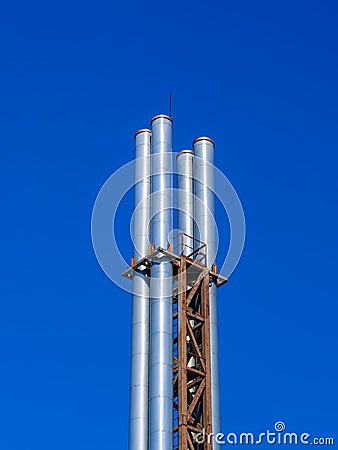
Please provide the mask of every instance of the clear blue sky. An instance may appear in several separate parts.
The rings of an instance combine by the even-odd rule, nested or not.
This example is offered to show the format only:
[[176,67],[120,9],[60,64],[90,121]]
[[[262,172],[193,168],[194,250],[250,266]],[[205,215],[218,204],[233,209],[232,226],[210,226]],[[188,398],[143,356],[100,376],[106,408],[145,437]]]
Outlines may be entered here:
[[[190,146],[193,138],[204,133],[216,139],[216,164],[228,176],[241,197],[247,221],[247,241],[242,259],[227,286],[220,291],[220,324],[223,431],[264,431],[283,419],[289,431],[308,432],[317,436],[338,436],[337,234],[338,92],[338,7],[336,1],[290,1],[134,2],[78,1],[34,2],[7,2],[1,6],[0,23],[0,103],[1,193],[0,430],[0,450],[123,450],[127,449],[131,296],[117,289],[103,273],[93,254],[90,235],[91,210],[99,189],[111,173],[133,158],[133,132],[147,125],[153,115],[167,111],[169,90],[175,95],[173,108],[175,151]],[[126,204],[117,229],[123,251],[129,258],[131,249],[126,232],[131,206]]]

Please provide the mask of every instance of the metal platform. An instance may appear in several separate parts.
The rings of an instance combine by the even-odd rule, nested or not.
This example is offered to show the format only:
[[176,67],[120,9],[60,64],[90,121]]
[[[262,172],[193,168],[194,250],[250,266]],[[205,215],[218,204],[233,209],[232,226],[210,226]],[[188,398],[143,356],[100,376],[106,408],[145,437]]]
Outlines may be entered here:
[[[179,267],[181,258],[182,255],[179,255],[170,250],[159,247],[156,249],[152,248],[147,256],[137,261],[133,257],[131,266],[125,271],[121,275],[132,280],[134,272],[144,273],[144,274],[149,276],[148,272],[152,263],[161,262],[165,260],[170,261],[175,267]],[[187,283],[192,286],[198,278],[201,272],[207,270],[205,265],[190,257],[186,257],[187,270],[188,278]],[[214,270],[209,270],[210,280],[215,282],[216,286],[220,287],[228,282],[228,278],[221,275]],[[177,270],[173,271],[176,275]]]

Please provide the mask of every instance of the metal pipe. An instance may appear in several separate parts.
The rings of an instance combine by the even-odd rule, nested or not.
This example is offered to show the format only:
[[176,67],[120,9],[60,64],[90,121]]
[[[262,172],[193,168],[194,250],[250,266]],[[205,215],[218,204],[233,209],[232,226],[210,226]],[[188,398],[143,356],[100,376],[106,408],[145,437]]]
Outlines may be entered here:
[[[149,450],[172,450],[173,424],[173,392],[172,379],[173,375],[172,360],[172,341],[173,337],[172,326],[173,317],[172,310],[172,266],[168,258],[162,258],[152,263],[151,268],[150,294],[151,302],[150,347],[150,377],[149,394],[150,410],[149,433]],[[152,118],[152,233],[152,240],[156,247],[167,248],[169,233],[173,230],[172,167],[172,120],[169,116],[162,115]]]
[[[148,437],[149,405],[148,401],[149,389],[148,370],[149,360],[149,282],[143,273],[135,272],[132,283],[133,294],[132,299],[132,338],[131,361],[130,408],[129,437],[129,450],[148,450]],[[135,210],[133,228],[133,238],[134,254],[138,260],[147,255],[149,242],[149,229],[151,209],[150,199],[151,191],[151,161],[150,157],[151,143],[151,130],[143,129],[135,133],[135,175],[134,198]]]
[[177,212],[178,224],[178,229],[189,236],[183,236],[181,253],[186,256],[192,253],[194,249],[193,237],[194,229],[194,223],[193,216],[194,212],[193,203],[194,205],[193,196],[193,150],[182,150],[176,155],[177,161],[177,185],[178,189],[177,200],[178,214]]
[[[214,141],[206,137],[201,137],[194,140],[193,144],[194,154],[194,159],[193,168],[194,172],[195,216],[195,236],[203,242],[207,244],[207,251],[206,264],[209,269],[215,261],[217,250],[217,234],[215,220],[214,172]],[[212,283],[209,289],[210,309],[210,340],[211,362],[211,384],[212,406],[212,419],[213,433],[218,434],[221,430],[220,403],[219,359],[218,324],[218,314],[217,291],[216,285]],[[220,449],[220,445],[215,442],[213,448],[216,450]]]
[[[193,183],[193,158],[194,152],[191,150],[182,150],[176,155],[177,163],[177,185],[178,189],[177,198],[177,207],[178,211],[177,215],[178,221],[178,230],[186,235],[182,235],[182,248],[180,248],[179,252],[186,256],[190,255],[194,250],[194,242],[193,238],[194,232],[194,220],[193,216],[194,212]],[[196,367],[195,357],[191,356],[188,362],[188,367]],[[196,392],[196,388],[191,388],[190,391],[192,394]],[[194,320],[189,320],[191,326],[194,327]],[[190,339],[187,336],[187,343]]]

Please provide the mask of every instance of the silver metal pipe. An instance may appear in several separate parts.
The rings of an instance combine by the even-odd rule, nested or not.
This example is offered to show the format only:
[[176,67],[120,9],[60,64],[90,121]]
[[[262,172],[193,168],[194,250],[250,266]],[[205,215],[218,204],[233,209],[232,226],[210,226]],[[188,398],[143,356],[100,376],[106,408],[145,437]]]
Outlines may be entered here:
[[[149,391],[150,410],[149,433],[149,450],[172,450],[173,442],[173,394],[172,379],[173,375],[172,360],[173,333],[172,328],[172,265],[166,258],[162,258],[152,263],[151,268],[150,296],[151,300],[150,349],[150,380]],[[172,167],[172,120],[169,116],[161,115],[152,118],[152,240],[156,247],[167,248],[169,233],[173,230]]]
[[182,247],[180,251],[182,254],[187,256],[193,252],[194,248],[193,236],[194,232],[194,223],[193,216],[194,212],[193,187],[193,150],[182,150],[176,155],[177,161],[177,188],[178,186],[177,202],[178,214],[177,212],[178,224],[178,229],[182,232],[191,237],[183,236],[182,239]]
[[[184,234],[181,239],[179,252],[186,256],[190,255],[194,250],[194,242],[193,238],[194,234],[194,208],[193,185],[193,160],[194,152],[191,150],[182,150],[176,155],[177,163],[177,185],[178,189],[177,194],[177,206],[178,230]],[[196,362],[195,357],[191,356],[188,362],[188,367],[196,367]],[[189,390],[193,394],[197,391],[195,386]],[[193,328],[195,322],[194,320],[189,320],[190,324]],[[191,341],[187,335],[187,342]]]
[[[132,338],[131,361],[130,408],[129,437],[129,450],[148,450],[148,439],[149,405],[148,399],[149,391],[149,378],[148,374],[149,360],[149,282],[143,274],[135,272],[132,284],[133,293],[132,298]],[[149,243],[149,229],[151,213],[150,197],[151,193],[151,159],[150,155],[151,147],[151,130],[143,129],[135,133],[135,176],[134,199],[135,208],[133,228],[133,238],[134,254],[138,260],[147,255]]]
[[[193,169],[194,173],[194,192],[196,197],[194,206],[195,222],[195,237],[199,239],[207,244],[207,253],[206,264],[209,269],[215,261],[217,250],[217,232],[215,222],[215,206],[214,185],[214,141],[206,137],[196,138],[193,143],[194,155]],[[211,361],[211,383],[212,405],[212,417],[213,433],[221,433],[220,394],[219,367],[218,317],[217,289],[213,282],[209,290],[210,302],[210,339]],[[215,442],[213,448],[216,450],[220,449],[220,445]]]

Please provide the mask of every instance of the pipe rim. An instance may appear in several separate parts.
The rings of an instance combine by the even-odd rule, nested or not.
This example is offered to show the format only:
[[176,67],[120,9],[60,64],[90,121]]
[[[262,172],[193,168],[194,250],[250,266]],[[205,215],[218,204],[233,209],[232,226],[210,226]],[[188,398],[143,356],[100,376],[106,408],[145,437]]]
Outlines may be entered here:
[[180,155],[185,154],[190,154],[194,155],[194,151],[192,150],[185,149],[180,151],[176,154],[176,158],[178,158]]
[[135,139],[137,135],[144,132],[148,132],[151,133],[151,130],[147,128],[143,128],[138,130],[137,130],[134,135],[134,137]]
[[150,120],[151,124],[156,120],[162,118],[169,120],[173,123],[173,119],[168,115],[164,114],[158,114],[160,115],[156,115]]
[[215,141],[211,138],[206,136],[200,136],[202,137],[197,137],[193,142],[193,146],[198,142],[203,140],[206,141],[210,142],[214,145],[215,145]]

